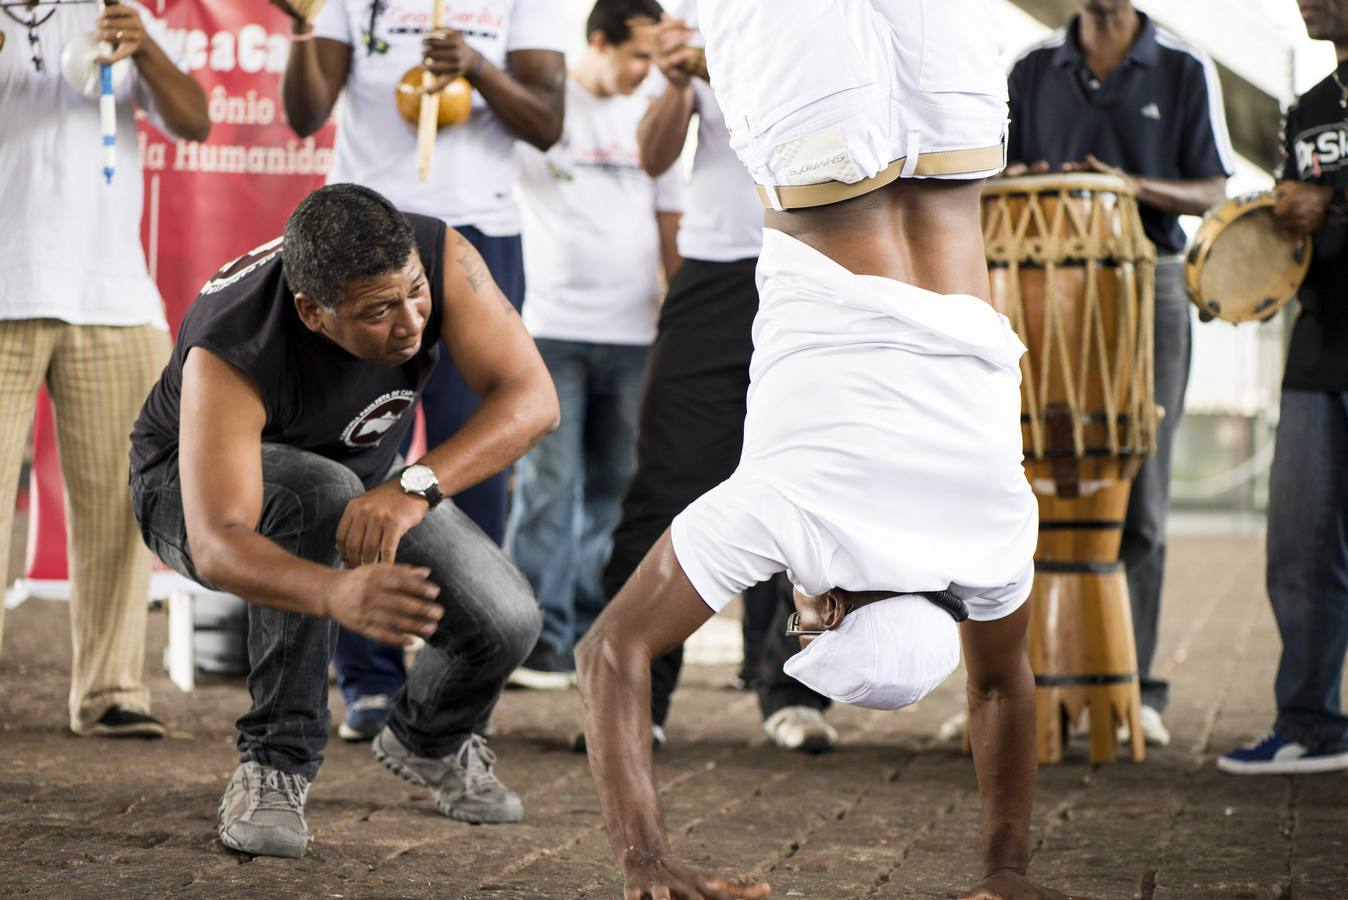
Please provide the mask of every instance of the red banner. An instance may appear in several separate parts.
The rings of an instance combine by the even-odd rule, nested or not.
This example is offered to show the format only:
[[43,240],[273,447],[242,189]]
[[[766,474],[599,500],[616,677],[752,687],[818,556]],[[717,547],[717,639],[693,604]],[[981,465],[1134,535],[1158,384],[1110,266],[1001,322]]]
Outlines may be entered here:
[[198,290],[223,264],[279,234],[290,211],[307,194],[322,184],[331,162],[334,127],[330,123],[312,138],[300,139],[285,122],[278,89],[290,48],[288,18],[264,0],[235,0],[229,3],[208,3],[204,0],[160,0],[162,19],[170,31],[169,52],[184,63],[206,92],[212,127],[208,141],[200,143],[173,138],[142,121],[141,154],[146,186],[142,236],[151,273],[162,291],[173,331]]
[[[289,51],[289,19],[264,0],[232,0],[228,3],[194,0],[142,0],[170,31],[167,52],[184,63],[206,92],[212,128],[206,143],[188,142],[165,134],[143,119],[140,124],[140,153],[146,181],[142,236],[149,267],[163,297],[173,333],[200,287],[225,263],[279,234],[289,213],[302,197],[321,185],[331,164],[333,127],[330,123],[312,138],[299,139],[285,122],[278,89]],[[44,395],[35,436],[27,575],[28,579],[61,582],[66,579],[65,529],[54,435]]]

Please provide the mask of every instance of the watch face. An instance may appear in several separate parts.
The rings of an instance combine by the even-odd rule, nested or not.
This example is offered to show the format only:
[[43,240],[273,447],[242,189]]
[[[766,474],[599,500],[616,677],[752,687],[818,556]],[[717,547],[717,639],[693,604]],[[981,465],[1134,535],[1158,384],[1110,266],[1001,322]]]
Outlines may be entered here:
[[407,468],[402,475],[400,480],[404,489],[414,492],[423,493],[438,483],[433,471],[429,467],[421,465],[414,465]]

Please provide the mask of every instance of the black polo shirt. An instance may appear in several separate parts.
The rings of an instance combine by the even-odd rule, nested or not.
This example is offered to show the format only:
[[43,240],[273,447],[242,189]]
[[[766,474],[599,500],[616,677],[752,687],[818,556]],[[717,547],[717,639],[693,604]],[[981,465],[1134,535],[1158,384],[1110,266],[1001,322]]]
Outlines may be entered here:
[[[1055,169],[1064,162],[1083,161],[1088,153],[1129,173],[1171,179],[1195,179],[1233,174],[1234,163],[1215,66],[1204,52],[1154,24],[1148,16],[1138,12],[1141,23],[1139,35],[1125,60],[1105,80],[1097,79],[1087,67],[1078,42],[1080,16],[1017,60],[1009,77],[1010,116],[1008,159],[1032,164],[1046,159]],[[1146,233],[1162,254],[1182,252],[1186,239],[1176,216],[1144,204],[1140,211]]]
[[[1305,93],[1288,111],[1284,120],[1282,146],[1283,160],[1275,174],[1279,180],[1298,180],[1334,188],[1338,199],[1323,225],[1313,236],[1312,262],[1298,295],[1301,307],[1289,348],[1283,387],[1292,390],[1348,391],[1348,215],[1344,208],[1344,190],[1348,188],[1348,108],[1344,108],[1348,94],[1331,75]],[[1338,80],[1348,85],[1348,63],[1338,65]]]

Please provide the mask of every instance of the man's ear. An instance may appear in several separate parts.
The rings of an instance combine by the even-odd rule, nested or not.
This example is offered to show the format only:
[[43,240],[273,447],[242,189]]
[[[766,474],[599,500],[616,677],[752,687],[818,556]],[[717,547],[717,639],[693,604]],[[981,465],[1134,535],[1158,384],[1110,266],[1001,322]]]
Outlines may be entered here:
[[825,630],[834,630],[840,625],[847,612],[847,606],[845,600],[834,590],[829,590],[821,598],[823,602],[822,615],[822,625]]
[[310,330],[319,334],[325,334],[325,322],[324,318],[326,311],[310,296],[302,292],[295,292],[294,297],[294,302],[297,313],[304,325]]
[[588,40],[588,46],[592,49],[602,53],[609,49],[611,45],[607,37],[602,30],[596,30],[589,35]]

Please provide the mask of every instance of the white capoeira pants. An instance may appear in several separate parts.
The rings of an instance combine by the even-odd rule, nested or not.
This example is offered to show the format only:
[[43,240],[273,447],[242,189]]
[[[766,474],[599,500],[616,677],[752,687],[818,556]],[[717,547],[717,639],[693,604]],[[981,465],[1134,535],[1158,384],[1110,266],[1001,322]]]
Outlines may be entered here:
[[[731,145],[758,185],[779,186],[858,181],[873,176],[901,157],[914,166],[920,153],[995,147],[1004,144],[1007,122],[1007,89],[997,11],[988,0],[704,0],[697,8],[713,88],[731,134]],[[999,167],[944,177],[982,178],[997,173]]]
[[719,610],[736,593],[784,569],[800,591],[811,596],[832,588],[907,593],[950,588],[965,600],[973,620],[999,619],[1017,609],[1030,593],[1038,509],[1022,469],[1018,359],[1025,349],[1003,316],[973,296],[940,295],[886,278],[855,275],[801,242],[769,228],[757,269],[761,306],[753,328],[754,346],[742,458],[731,477],[692,504],[672,522],[673,547],[681,566],[707,605]]

